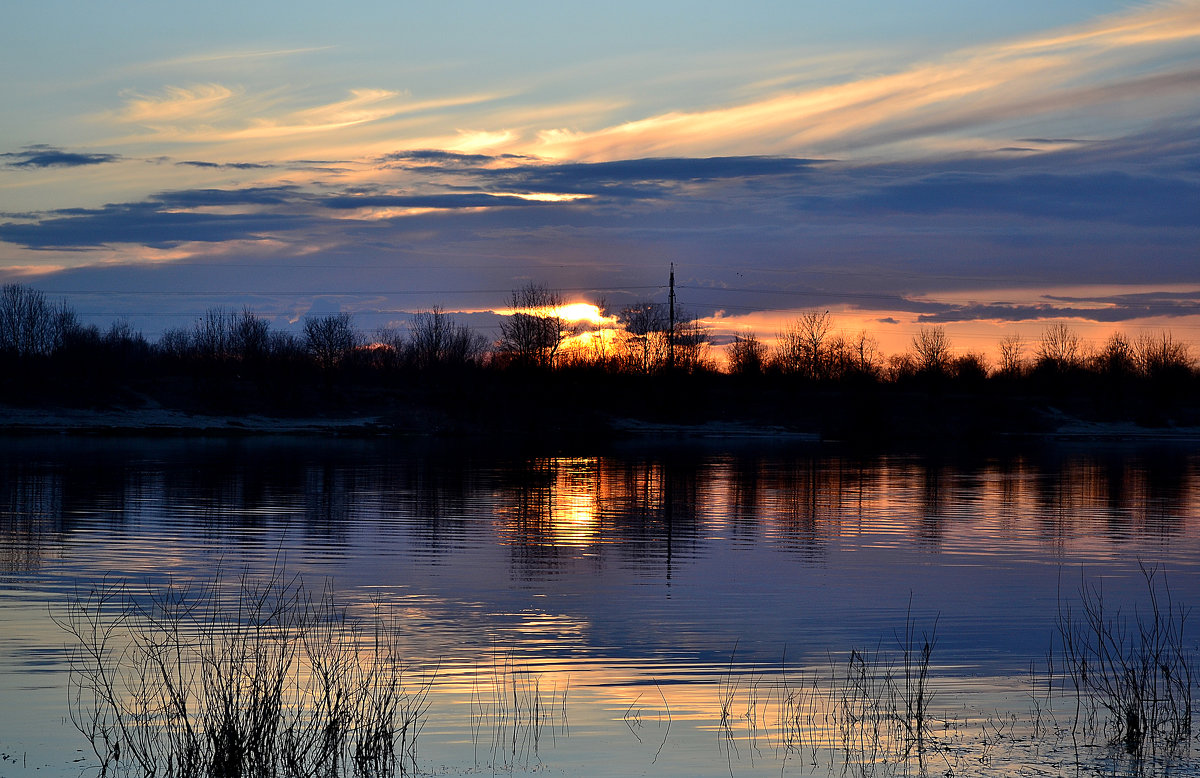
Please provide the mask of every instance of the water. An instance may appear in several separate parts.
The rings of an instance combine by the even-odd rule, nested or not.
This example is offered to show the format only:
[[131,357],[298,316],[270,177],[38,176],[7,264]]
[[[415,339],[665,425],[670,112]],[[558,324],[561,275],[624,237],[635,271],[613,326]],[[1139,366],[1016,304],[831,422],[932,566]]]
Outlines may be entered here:
[[[1155,568],[1177,602],[1200,602],[1200,456],[1188,449],[1044,449],[993,457],[854,455],[820,449],[622,448],[599,456],[534,457],[503,452],[354,440],[268,439],[221,440],[27,439],[0,445],[0,776],[94,774],[94,757],[68,716],[66,635],[53,621],[71,599],[103,582],[128,581],[136,592],[283,570],[319,590],[327,580],[353,617],[384,612],[397,626],[413,689],[428,681],[429,708],[411,767],[420,772],[597,775],[957,774],[1134,773],[1146,767],[1196,775],[1194,754],[1139,765],[1095,735],[1070,737],[1071,703],[1043,688],[1061,604],[1076,602],[1081,583],[1101,583],[1108,607],[1146,608],[1145,568]],[[813,690],[844,683],[845,660],[853,648],[897,668],[907,623],[918,639],[934,635],[930,688],[937,749],[924,761],[856,763],[880,751],[852,750]]]

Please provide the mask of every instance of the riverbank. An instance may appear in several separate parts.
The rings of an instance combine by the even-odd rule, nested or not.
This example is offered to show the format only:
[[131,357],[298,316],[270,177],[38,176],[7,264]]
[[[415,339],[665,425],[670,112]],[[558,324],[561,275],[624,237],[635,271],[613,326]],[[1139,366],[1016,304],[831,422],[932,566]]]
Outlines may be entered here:
[[[428,408],[392,408],[378,412],[289,415],[203,413],[165,407],[148,397],[139,402],[102,408],[77,408],[53,406],[17,406],[0,404],[0,436],[36,436],[43,435],[157,437],[282,435],[287,436],[386,437],[421,439],[506,439],[516,442],[592,439],[605,442],[634,441],[666,445],[732,441],[742,445],[848,443],[872,442],[869,434],[846,435],[835,425],[774,424],[762,419],[668,421],[627,416],[590,415],[584,419],[548,418],[544,428],[533,425],[520,434],[503,421],[476,426]],[[1027,439],[1076,443],[1156,442],[1200,445],[1200,425],[1145,426],[1132,421],[1096,421],[1072,416],[1053,409],[1042,409],[1029,415],[1023,425],[1008,425],[992,430],[997,441]],[[879,441],[961,443],[963,438],[925,428],[926,435],[881,435]],[[981,435],[977,424],[969,438],[978,441]],[[904,427],[911,429],[918,422],[905,418]]]

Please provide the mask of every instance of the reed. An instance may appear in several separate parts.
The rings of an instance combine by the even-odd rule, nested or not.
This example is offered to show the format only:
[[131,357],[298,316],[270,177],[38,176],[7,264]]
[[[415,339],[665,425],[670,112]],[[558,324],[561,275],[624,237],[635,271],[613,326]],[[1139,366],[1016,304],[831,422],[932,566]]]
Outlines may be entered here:
[[[565,678],[561,690],[557,683],[544,684],[542,675],[533,671],[530,666],[521,662],[511,653],[503,653],[494,649],[490,666],[477,671],[472,689],[471,710],[471,729],[476,765],[480,766],[480,748],[485,745],[488,750],[486,764],[492,771],[534,770],[541,762],[542,739],[547,736],[556,741],[559,734],[569,735],[567,704],[571,678]],[[489,733],[485,744],[485,731]]]
[[798,759],[814,770],[824,757],[827,771],[861,776],[888,775],[893,768],[905,771],[915,762],[915,769],[925,770],[927,758],[942,747],[934,735],[932,664],[938,619],[927,629],[921,629],[909,608],[902,631],[896,632],[894,649],[882,642],[874,648],[855,648],[845,655],[830,655],[826,670],[790,670],[785,656],[771,683],[765,682],[763,673],[736,673],[734,656],[717,685],[722,747],[731,757],[739,755],[733,725],[743,717],[745,722],[744,741],[754,759],[760,741],[773,743],[784,764]]
[[125,582],[106,581],[87,591],[79,591],[56,620],[72,639],[70,719],[88,740],[99,761],[101,774],[223,778],[278,776],[285,778],[368,778],[405,774],[413,762],[413,749],[424,720],[432,674],[406,684],[406,668],[399,651],[397,630],[376,609],[373,620],[352,620],[336,602],[329,586],[314,594],[298,579],[275,570],[261,580],[244,573],[234,586],[224,584],[219,575],[209,584],[192,587],[169,585],[136,592]]
[[1141,755],[1145,750],[1173,749],[1189,742],[1193,729],[1193,691],[1196,662],[1196,650],[1185,638],[1190,610],[1174,602],[1169,586],[1155,567],[1141,566],[1149,603],[1128,613],[1107,604],[1100,582],[1082,583],[1076,605],[1061,599],[1056,627],[1061,645],[1063,688],[1074,697],[1076,713],[1072,733],[1100,728],[1112,744],[1123,746],[1127,753]]

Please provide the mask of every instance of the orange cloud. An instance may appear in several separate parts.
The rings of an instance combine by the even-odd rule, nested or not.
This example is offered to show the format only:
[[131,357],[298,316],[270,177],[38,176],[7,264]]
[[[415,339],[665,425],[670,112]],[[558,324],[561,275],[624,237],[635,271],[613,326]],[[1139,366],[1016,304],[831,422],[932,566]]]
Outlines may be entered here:
[[[1154,5],[1058,31],[957,51],[940,59],[886,72],[873,63],[871,75],[833,83],[828,80],[873,60],[870,54],[848,63],[845,54],[829,56],[840,68],[822,70],[812,59],[789,62],[790,75],[777,63],[748,76],[744,93],[764,96],[735,104],[668,111],[614,124],[611,117],[629,111],[629,101],[581,94],[557,103],[536,102],[508,92],[414,101],[403,92],[376,88],[353,89],[344,99],[297,108],[296,97],[279,90],[251,94],[239,87],[215,83],[168,87],[158,94],[127,94],[122,108],[101,118],[140,130],[122,142],[156,141],[224,144],[226,157],[237,157],[251,151],[315,158],[358,158],[403,147],[444,149],[468,153],[518,153],[555,160],[599,161],[657,156],[705,156],[731,154],[846,155],[891,151],[923,155],[934,142],[939,150],[972,151],[1013,144],[1002,123],[1059,115],[1066,111],[1157,100],[1167,107],[1195,95],[1200,72],[1187,52],[1200,40],[1200,1],[1188,0]],[[213,59],[272,56],[307,50],[214,54]]]
[[160,94],[154,95],[131,93],[127,94],[124,107],[110,117],[117,121],[136,124],[155,125],[184,121],[209,120],[227,115],[232,102],[241,95],[241,91],[218,84],[200,84],[190,87],[167,86]]
[[1109,76],[1115,66],[1150,61],[1166,46],[1200,41],[1200,4],[1180,2],[1138,11],[1052,35],[957,52],[940,62],[919,64],[900,72],[866,77],[859,80],[784,93],[753,102],[707,110],[670,112],[593,131],[550,129],[540,132],[526,150],[553,159],[602,160],[640,156],[744,153],[748,147],[756,153],[834,153],[885,145],[974,125],[980,125],[1097,104],[1173,94],[1194,94],[1197,80],[1193,67],[1182,66],[1120,81]]
[[[250,94],[241,88],[214,84],[201,84],[188,87],[169,86],[157,94],[127,94],[122,109],[100,116],[102,120],[122,125],[135,125],[146,131],[121,140],[241,144],[254,141],[274,141],[292,136],[335,133],[375,122],[492,100],[494,95],[472,95],[421,101],[413,101],[403,92],[381,89],[351,89],[348,97],[329,103],[300,108],[287,107],[295,101],[279,90]],[[487,133],[484,140],[479,140],[480,133],[460,133],[458,146],[493,145],[510,139],[503,133]],[[387,146],[395,147],[393,138]],[[354,149],[361,154],[361,144]]]

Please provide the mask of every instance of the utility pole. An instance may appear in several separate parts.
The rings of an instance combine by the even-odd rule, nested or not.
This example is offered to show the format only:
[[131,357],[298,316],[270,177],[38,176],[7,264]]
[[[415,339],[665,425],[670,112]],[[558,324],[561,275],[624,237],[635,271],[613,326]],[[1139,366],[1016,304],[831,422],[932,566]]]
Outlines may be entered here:
[[672,262],[670,266],[669,289],[669,320],[668,343],[669,347],[668,358],[668,370],[673,372],[675,365],[675,292],[674,267]]

